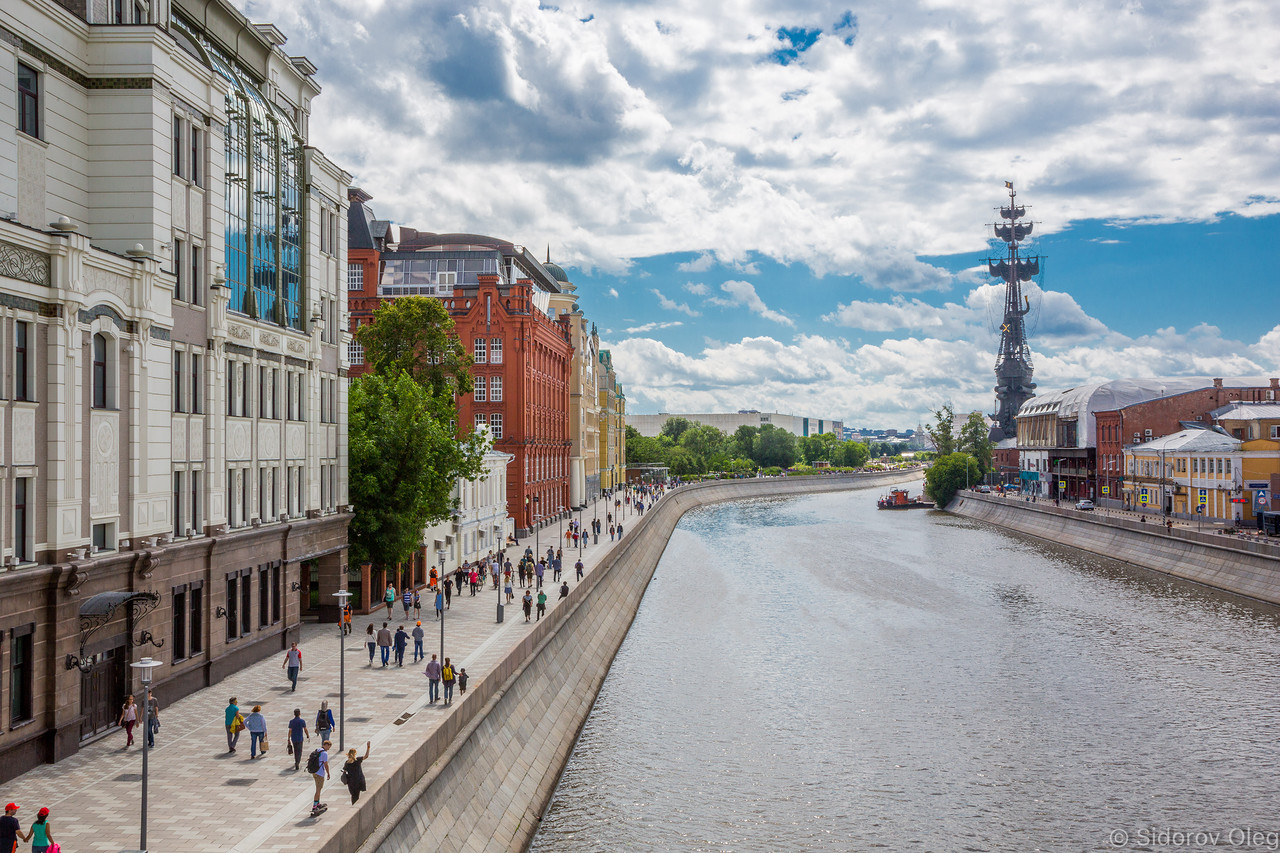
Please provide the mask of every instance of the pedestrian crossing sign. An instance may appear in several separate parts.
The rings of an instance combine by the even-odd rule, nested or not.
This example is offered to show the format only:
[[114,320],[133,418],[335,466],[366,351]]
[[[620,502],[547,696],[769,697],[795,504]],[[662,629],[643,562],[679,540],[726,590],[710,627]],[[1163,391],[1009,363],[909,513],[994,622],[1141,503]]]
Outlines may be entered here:
[[1202,506],[1207,505],[1207,490],[1201,488],[1198,492],[1198,504]]
[[1101,489],[1101,493],[1104,495],[1109,495],[1109,486],[1102,486]]

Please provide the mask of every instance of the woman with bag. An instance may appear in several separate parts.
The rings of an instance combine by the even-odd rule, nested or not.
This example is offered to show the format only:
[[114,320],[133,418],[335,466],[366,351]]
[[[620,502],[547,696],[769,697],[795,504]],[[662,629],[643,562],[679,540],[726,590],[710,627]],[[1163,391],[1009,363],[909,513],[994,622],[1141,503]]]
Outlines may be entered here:
[[258,757],[259,745],[261,743],[261,751],[264,755],[267,750],[266,739],[267,726],[265,718],[261,713],[261,705],[255,705],[251,713],[245,720],[244,724],[251,736],[251,759]]
[[377,646],[376,639],[376,634],[374,626],[371,622],[367,629],[366,643],[369,653],[369,666],[373,666]]
[[358,757],[356,748],[348,749],[347,758],[341,772],[340,779],[347,787],[351,795],[352,805],[357,802],[361,793],[367,790],[362,764],[369,756],[371,747],[371,741],[366,742],[366,751],[363,757]]
[[137,707],[134,700],[134,696],[130,693],[127,697],[122,709],[118,722],[119,725],[125,728],[127,735],[126,749],[134,743],[133,730],[137,720]]

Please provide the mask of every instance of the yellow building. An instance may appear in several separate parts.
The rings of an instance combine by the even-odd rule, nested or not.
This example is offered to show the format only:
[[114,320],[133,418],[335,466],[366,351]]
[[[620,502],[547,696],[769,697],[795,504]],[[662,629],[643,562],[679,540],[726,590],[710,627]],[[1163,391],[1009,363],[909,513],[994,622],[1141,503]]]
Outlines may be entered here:
[[1214,422],[1229,434],[1241,441],[1241,462],[1240,497],[1244,501],[1240,505],[1243,510],[1242,519],[1247,522],[1254,521],[1258,509],[1280,511],[1280,501],[1276,497],[1276,491],[1280,484],[1280,402],[1236,402],[1211,412]]
[[598,360],[597,380],[599,415],[598,439],[601,489],[611,490],[625,483],[625,395],[622,387],[617,381],[610,351],[601,349]]
[[1190,518],[1198,516],[1219,521],[1240,518],[1240,504],[1231,502],[1237,496],[1242,470],[1241,441],[1215,430],[1201,428],[1185,430],[1147,442],[1126,446],[1124,450],[1125,477],[1123,494],[1126,505],[1133,509]]

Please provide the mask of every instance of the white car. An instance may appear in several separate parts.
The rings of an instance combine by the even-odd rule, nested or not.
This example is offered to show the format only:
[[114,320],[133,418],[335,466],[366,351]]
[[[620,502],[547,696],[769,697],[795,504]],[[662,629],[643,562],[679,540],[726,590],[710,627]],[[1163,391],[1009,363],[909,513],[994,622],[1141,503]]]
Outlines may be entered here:
[[1078,501],[1075,505],[1075,509],[1085,511],[1092,511],[1095,507],[1093,501],[1086,499]]

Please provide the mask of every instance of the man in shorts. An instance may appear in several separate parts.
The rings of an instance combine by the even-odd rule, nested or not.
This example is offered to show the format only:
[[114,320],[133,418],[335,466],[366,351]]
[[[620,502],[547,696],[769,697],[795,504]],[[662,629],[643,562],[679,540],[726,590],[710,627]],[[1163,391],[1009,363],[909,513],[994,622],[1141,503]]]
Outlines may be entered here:
[[313,775],[315,783],[315,792],[313,800],[313,811],[318,810],[320,806],[321,793],[326,780],[330,778],[328,751],[332,744],[330,740],[324,740],[319,757],[319,767]]

